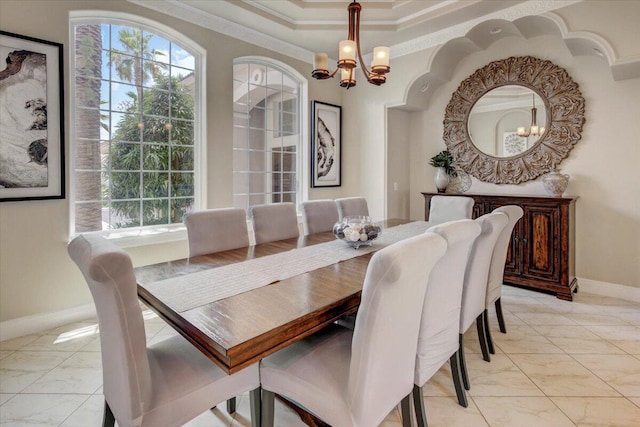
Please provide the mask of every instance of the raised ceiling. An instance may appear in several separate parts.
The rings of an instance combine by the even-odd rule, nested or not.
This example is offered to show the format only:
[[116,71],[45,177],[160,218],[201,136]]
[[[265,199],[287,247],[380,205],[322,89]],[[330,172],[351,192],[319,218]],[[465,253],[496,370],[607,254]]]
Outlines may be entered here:
[[[338,42],[347,36],[348,0],[128,0],[133,3],[175,16],[222,33],[260,45],[300,59],[306,54],[311,62],[311,52],[327,52],[332,59],[337,57]],[[526,0],[361,0],[361,47],[365,55],[378,45],[392,46],[392,57],[446,42],[449,36],[460,36],[482,20],[513,18],[534,13],[540,13],[569,5],[581,0],[530,1]],[[451,34],[456,28],[460,29],[459,34]]]

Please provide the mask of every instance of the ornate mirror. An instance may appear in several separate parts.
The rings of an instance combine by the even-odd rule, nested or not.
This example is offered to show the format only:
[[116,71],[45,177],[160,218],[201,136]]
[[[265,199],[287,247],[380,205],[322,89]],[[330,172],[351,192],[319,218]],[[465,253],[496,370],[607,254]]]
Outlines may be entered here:
[[446,108],[445,113],[443,138],[448,149],[452,154],[458,166],[481,181],[503,184],[517,184],[531,180],[556,167],[567,155],[580,138],[584,119],[584,99],[578,87],[565,70],[548,61],[532,57],[511,57],[503,60],[493,62],[477,70],[460,84]]

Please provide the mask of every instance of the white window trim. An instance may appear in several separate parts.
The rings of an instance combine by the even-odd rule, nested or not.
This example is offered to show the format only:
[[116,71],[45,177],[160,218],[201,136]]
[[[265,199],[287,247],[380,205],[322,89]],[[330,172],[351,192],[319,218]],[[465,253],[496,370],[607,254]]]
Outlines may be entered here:
[[[75,38],[74,27],[78,24],[117,24],[138,27],[175,41],[194,55],[195,61],[194,69],[199,71],[194,83],[194,103],[197,107],[195,117],[194,137],[199,143],[194,144],[195,160],[194,210],[203,209],[207,204],[206,196],[207,192],[206,171],[207,156],[206,111],[206,49],[177,31],[165,25],[147,18],[131,14],[100,10],[88,10],[86,11],[70,11],[69,16],[69,88],[70,108],[69,131],[71,147],[75,148],[73,141],[76,141],[74,114],[76,108],[75,97]],[[173,225],[142,227],[126,230],[93,231],[115,241],[121,247],[131,247],[162,243],[187,239],[186,230],[183,224],[171,224]],[[75,156],[70,154],[69,179],[69,231],[68,242],[79,234],[75,232]]]

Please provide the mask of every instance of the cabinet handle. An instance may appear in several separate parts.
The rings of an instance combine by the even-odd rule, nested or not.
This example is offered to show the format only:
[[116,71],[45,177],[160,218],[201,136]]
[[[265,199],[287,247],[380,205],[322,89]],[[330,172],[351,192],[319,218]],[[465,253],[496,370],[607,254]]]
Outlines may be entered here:
[[528,242],[527,238],[522,238],[522,241],[526,244]]

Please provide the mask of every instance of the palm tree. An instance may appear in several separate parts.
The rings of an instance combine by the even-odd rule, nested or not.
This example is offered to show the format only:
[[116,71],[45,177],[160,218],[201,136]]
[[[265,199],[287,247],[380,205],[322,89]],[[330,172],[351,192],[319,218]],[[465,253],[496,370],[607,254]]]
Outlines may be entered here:
[[164,53],[155,49],[149,49],[149,43],[154,36],[153,34],[147,34],[143,36],[142,31],[138,29],[128,28],[121,28],[118,32],[118,39],[124,48],[124,50],[111,48],[111,56],[110,65],[114,65],[116,73],[122,79],[130,82],[137,86],[137,95],[138,99],[142,99],[142,85],[151,79],[155,80],[166,66],[155,61],[157,56],[163,56]]
[[[77,104],[75,122],[76,137],[80,138],[75,144],[77,148],[75,154],[76,168],[82,170],[101,171],[101,159],[99,146],[101,122],[99,107],[100,103],[100,79],[94,76],[101,76],[102,58],[102,51],[101,25],[80,25],[75,27],[75,53],[76,69],[80,70],[76,77],[76,94]],[[100,202],[76,204],[75,221],[76,232],[95,231],[102,229],[101,220],[102,206]],[[75,173],[76,179],[76,201],[101,201],[101,182],[99,173]]]

